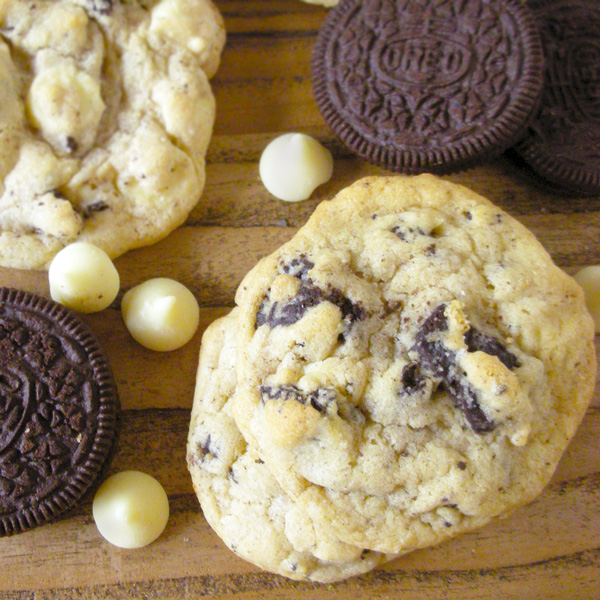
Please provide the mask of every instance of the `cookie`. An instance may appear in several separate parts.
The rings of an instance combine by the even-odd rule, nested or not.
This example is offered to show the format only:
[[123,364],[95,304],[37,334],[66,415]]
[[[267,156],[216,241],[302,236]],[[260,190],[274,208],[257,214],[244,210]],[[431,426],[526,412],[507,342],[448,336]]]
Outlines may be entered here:
[[119,403],[116,389],[110,367],[89,331],[71,311],[50,300],[20,291],[0,287],[0,537],[16,534],[55,519],[76,504],[94,484],[108,464],[116,438]]
[[546,63],[542,103],[538,113],[523,139],[516,147],[518,154],[541,176],[550,182],[570,191],[585,194],[600,194],[600,95],[598,83],[598,66],[600,59],[600,6],[597,2],[581,0],[569,1],[553,0],[547,1],[537,0],[528,3],[534,14],[540,30]]
[[256,452],[245,443],[229,411],[236,386],[235,370],[237,314],[235,310],[210,325],[203,336],[195,395],[188,440],[187,459],[195,491],[200,501],[205,518],[230,549],[240,556],[264,569],[295,579],[331,582],[367,572],[391,557],[345,544],[318,530],[294,505],[294,501],[285,494]]
[[200,197],[205,181],[204,159],[214,120],[215,103],[208,79],[217,68],[225,36],[222,19],[210,0],[165,0],[122,2],[107,0],[17,0],[0,2],[0,247],[0,265],[19,268],[46,268],[54,255],[66,245],[75,241],[92,242],[114,258],[127,250],[158,241],[183,222]]
[[389,0],[342,0],[328,15],[321,27],[313,50],[312,75],[314,96],[325,122],[351,151],[363,158],[391,170],[407,173],[427,171],[440,173],[453,171],[497,155],[511,146],[521,137],[536,112],[541,94],[543,63],[539,35],[530,11],[521,0],[497,2],[487,0],[430,2]]
[[554,263],[535,237],[512,217],[472,191],[431,175],[363,178],[318,207],[305,226],[288,243],[261,261],[245,278],[238,289],[237,390],[230,410],[245,440],[258,454],[298,509],[328,534],[349,544],[393,555],[435,543],[480,526],[533,499],[545,487],[588,405],[595,380],[594,329],[580,287]]

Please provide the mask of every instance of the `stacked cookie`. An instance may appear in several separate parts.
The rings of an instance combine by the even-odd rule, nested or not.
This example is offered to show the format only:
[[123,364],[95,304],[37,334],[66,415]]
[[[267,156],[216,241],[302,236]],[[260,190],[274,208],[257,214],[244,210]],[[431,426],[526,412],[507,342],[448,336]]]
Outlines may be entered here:
[[76,240],[97,244],[113,258],[129,249],[156,242],[181,224],[200,198],[205,178],[204,159],[213,128],[215,105],[209,81],[217,68],[225,39],[223,20],[210,0],[160,0],[121,2],[110,0],[14,0],[0,3],[0,234],[0,265],[18,268],[45,268],[60,249]]
[[365,178],[320,205],[304,227],[286,244],[262,261],[245,277],[238,290],[235,310],[209,327],[203,338],[188,444],[188,466],[206,519],[233,551],[262,568],[294,578],[330,582],[365,572],[398,555],[477,528],[535,498],[549,480],[591,397],[595,374],[592,324],[579,287],[554,264],[533,235],[508,215],[473,192],[430,175]]

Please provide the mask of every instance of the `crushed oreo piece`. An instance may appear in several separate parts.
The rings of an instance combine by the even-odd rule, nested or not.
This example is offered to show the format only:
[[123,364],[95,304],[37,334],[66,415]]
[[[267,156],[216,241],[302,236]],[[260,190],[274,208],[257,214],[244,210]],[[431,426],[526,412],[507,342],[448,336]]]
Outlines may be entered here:
[[348,297],[344,296],[342,292],[338,289],[334,288],[329,293],[325,295],[325,299],[339,308],[342,313],[342,319],[346,324],[350,325],[357,321],[363,320],[366,316],[366,312],[360,302],[353,303]]
[[[441,304],[425,319],[418,331],[413,349],[419,357],[422,372],[441,380],[439,389],[445,389],[464,414],[471,428],[477,433],[484,433],[492,430],[495,426],[487,417],[479,405],[476,392],[466,379],[456,363],[455,352],[447,348],[438,333],[448,331],[448,323],[445,314],[446,304]],[[519,362],[516,356],[509,351],[495,338],[486,335],[471,327],[464,336],[468,352],[481,351],[498,357],[504,365],[511,369],[519,366]]]
[[423,322],[416,336],[416,342],[413,348],[418,354],[422,364],[433,376],[446,380],[450,375],[450,367],[453,363],[454,359],[454,353],[448,350],[441,339],[431,339],[432,334],[447,331],[448,325],[445,313],[446,304],[440,304]]
[[215,445],[210,433],[206,437],[206,438],[198,443],[198,453],[202,460],[209,454],[218,460],[219,456],[219,449]]
[[257,314],[256,329],[266,323],[272,328],[279,326],[289,326],[299,321],[309,309],[325,301],[332,303],[340,309],[345,326],[349,328],[354,322],[365,318],[366,312],[360,302],[354,303],[339,290],[334,288],[326,292],[315,285],[309,280],[301,284],[297,294],[286,303],[276,302],[269,303],[268,296],[262,301]]
[[76,139],[75,138],[71,136],[67,136],[66,141],[66,148],[69,153],[71,153],[76,152],[78,148],[78,144]]
[[313,262],[308,259],[305,255],[301,255],[300,257],[292,259],[289,263],[283,265],[282,272],[298,278],[302,280],[305,280],[310,270],[315,266]]
[[295,400],[302,403],[304,397],[301,391],[296,386],[290,385],[271,386],[269,385],[261,385],[260,390],[263,399],[272,400],[277,399],[286,400]]
[[336,400],[337,395],[335,390],[331,388],[318,388],[308,393],[304,393],[300,389],[293,385],[269,386],[263,384],[260,388],[261,396],[269,400],[278,399],[287,401],[293,400],[303,404],[312,406],[317,411],[322,413],[327,411],[328,407],[332,405]]
[[420,227],[412,228],[414,227],[407,227],[400,225],[395,225],[391,230],[400,240],[408,242],[408,241],[412,241],[419,236],[423,236],[432,237]]
[[336,391],[330,388],[319,388],[307,395],[307,402],[319,412],[326,412],[327,408],[336,400]]
[[464,338],[469,352],[482,351],[490,355],[496,356],[507,368],[512,369],[520,367],[520,362],[516,356],[508,350],[498,339],[486,335],[471,327],[466,333]]
[[404,366],[402,373],[402,383],[401,394],[412,394],[424,388],[425,384],[425,378],[421,375],[419,362],[412,362]]
[[312,285],[301,285],[296,296],[295,296],[286,303],[274,302],[269,305],[267,299],[263,300],[259,308],[257,315],[256,326],[257,328],[266,323],[272,328],[279,326],[288,326],[293,324],[300,320],[309,309],[321,303],[324,299],[322,291],[318,288]]
[[96,201],[91,203],[87,205],[83,208],[83,216],[88,219],[92,214],[101,212],[108,209],[109,205],[105,203],[105,202],[101,200]]
[[456,369],[451,368],[449,377],[442,382],[439,389],[446,389],[454,401],[456,405],[460,408],[473,431],[480,434],[488,432],[494,429],[494,423],[489,420],[479,405],[475,390],[457,373]]

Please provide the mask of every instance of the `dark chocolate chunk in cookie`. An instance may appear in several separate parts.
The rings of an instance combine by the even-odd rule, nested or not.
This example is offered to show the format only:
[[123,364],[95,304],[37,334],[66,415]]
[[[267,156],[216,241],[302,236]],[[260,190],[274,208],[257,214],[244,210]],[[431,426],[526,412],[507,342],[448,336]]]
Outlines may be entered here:
[[486,335],[471,327],[465,334],[464,338],[469,352],[482,351],[486,353],[497,357],[507,368],[512,369],[520,367],[519,359],[512,353],[497,339]]
[[[447,391],[450,396],[463,413],[471,428],[477,433],[484,433],[493,429],[495,424],[485,415],[479,404],[476,391],[467,379],[457,363],[455,351],[448,348],[444,342],[443,332],[448,331],[448,322],[445,314],[446,304],[441,304],[424,320],[417,333],[413,349],[421,362],[419,368],[412,366],[412,373],[423,372],[440,380],[440,389]],[[516,356],[512,353],[497,339],[486,335],[472,327],[463,335],[468,352],[481,351],[497,357],[509,369],[517,368],[520,364]],[[407,382],[417,381],[414,375],[407,376]]]
[[355,321],[364,319],[366,313],[360,302],[354,303],[339,290],[335,288],[325,291],[314,285],[312,280],[308,279],[301,284],[296,295],[286,302],[272,301],[268,296],[264,298],[257,313],[256,326],[257,328],[266,323],[272,328],[279,326],[289,326],[299,321],[306,313],[310,309],[325,301],[332,303],[340,309],[346,330],[348,330]]
[[341,0],[324,21],[313,51],[312,66],[313,90],[319,108],[326,122],[349,149],[365,159],[396,171],[413,173],[423,171],[450,172],[502,152],[518,140],[535,115],[539,104],[543,77],[543,58],[538,31],[527,5],[520,0],[437,0],[430,2],[419,0]]
[[544,53],[546,57],[545,80],[540,111],[521,142],[515,148],[521,157],[542,177],[566,189],[583,194],[600,194],[600,4],[595,0],[533,0],[527,3],[534,13],[540,29]]
[[66,308],[47,299],[20,291],[0,287],[0,536],[16,534],[51,520],[68,510],[89,490],[107,465],[116,439],[119,402],[111,370],[90,332],[78,318]]
[[322,291],[318,288],[309,284],[304,284],[300,286],[297,294],[287,302],[269,302],[267,298],[262,302],[257,315],[256,327],[259,327],[266,323],[272,328],[279,326],[288,326],[293,324],[300,320],[309,309],[321,303],[324,299]]
[[449,377],[443,381],[442,388],[447,390],[455,403],[463,413],[472,430],[476,433],[485,433],[492,430],[494,426],[493,422],[488,419],[479,405],[475,390],[463,379],[458,375],[456,370],[452,369]]

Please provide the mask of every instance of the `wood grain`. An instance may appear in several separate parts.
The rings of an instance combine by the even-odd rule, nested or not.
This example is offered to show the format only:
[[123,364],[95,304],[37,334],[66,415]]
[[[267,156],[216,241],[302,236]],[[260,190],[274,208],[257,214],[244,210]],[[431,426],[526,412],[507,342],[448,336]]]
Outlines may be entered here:
[[[83,317],[112,363],[123,407],[122,431],[111,470],[138,469],[151,473],[163,483],[170,498],[171,516],[166,532],[148,548],[123,551],[104,542],[93,525],[90,497],[60,521],[0,542],[0,600],[159,598],[165,600],[210,597],[245,599],[424,599],[428,600],[598,598],[600,585],[600,389],[548,488],[535,502],[479,531],[440,546],[409,554],[366,576],[333,585],[304,584],[262,572],[231,554],[207,526],[193,493],[185,465],[185,442],[201,336],[206,326],[233,306],[236,287],[255,262],[292,236],[319,203],[359,177],[383,172],[349,155],[325,127],[312,97],[310,82],[310,50],[326,10],[294,0],[216,0],[226,20],[228,42],[219,71],[213,82],[218,108],[217,124],[207,159],[207,187],[185,225],[154,246],[133,251],[115,261],[122,278],[122,293],[107,311]],[[558,264],[571,274],[585,264],[600,263],[600,198],[565,197],[541,183],[509,154],[499,159],[447,178],[468,186],[492,200],[532,229]],[[155,275],[173,277],[191,288],[201,304],[201,326],[189,345],[172,353],[155,353],[138,346],[124,329],[119,308],[123,292]],[[313,134],[332,150],[335,160],[334,178],[305,203],[289,204],[272,199],[259,181],[257,164],[262,149],[276,134],[295,130]],[[46,273],[0,269],[0,283],[48,295]]]

